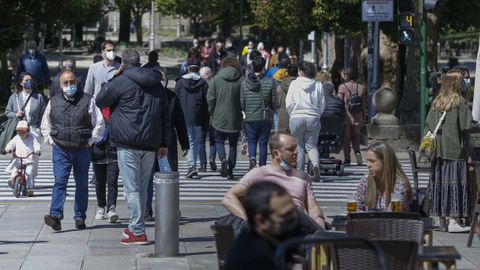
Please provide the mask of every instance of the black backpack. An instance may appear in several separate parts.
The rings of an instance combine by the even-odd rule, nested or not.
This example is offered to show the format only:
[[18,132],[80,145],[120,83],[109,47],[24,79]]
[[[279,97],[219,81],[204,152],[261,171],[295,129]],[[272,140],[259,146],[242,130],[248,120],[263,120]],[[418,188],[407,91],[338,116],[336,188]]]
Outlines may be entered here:
[[358,113],[362,111],[363,109],[363,100],[361,96],[359,95],[358,94],[358,84],[356,84],[356,90],[354,94],[353,94],[347,86],[345,83],[345,88],[346,86],[348,93],[349,91],[348,107],[348,111],[351,113]]

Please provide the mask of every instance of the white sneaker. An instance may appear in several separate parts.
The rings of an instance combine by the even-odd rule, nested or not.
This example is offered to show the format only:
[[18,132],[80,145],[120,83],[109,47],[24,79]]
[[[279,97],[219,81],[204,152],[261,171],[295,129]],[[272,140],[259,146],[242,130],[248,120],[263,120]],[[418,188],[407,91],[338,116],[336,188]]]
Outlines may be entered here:
[[107,216],[110,224],[111,223],[116,223],[119,218],[116,212],[116,210],[114,206],[111,206],[107,214]]
[[468,232],[470,231],[470,227],[464,226],[461,225],[457,223],[454,219],[450,219],[449,221],[448,228],[448,232],[451,233]]
[[95,219],[98,220],[105,219],[105,208],[98,208],[97,213],[96,211]]

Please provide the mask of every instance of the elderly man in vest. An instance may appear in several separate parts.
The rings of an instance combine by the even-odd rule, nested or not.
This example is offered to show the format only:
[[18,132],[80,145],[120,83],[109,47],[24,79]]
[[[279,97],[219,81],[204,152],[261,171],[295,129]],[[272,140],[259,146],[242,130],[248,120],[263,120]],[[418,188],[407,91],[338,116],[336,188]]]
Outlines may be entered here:
[[44,217],[45,223],[56,231],[61,230],[61,223],[66,195],[66,190],[71,169],[73,169],[76,186],[74,208],[74,220],[76,229],[85,229],[86,212],[88,204],[88,174],[91,155],[91,145],[102,140],[105,126],[101,112],[95,105],[91,95],[77,90],[77,81],[74,73],[70,71],[64,71],[59,79],[63,94],[53,96],[47,106],[42,121],[41,130],[46,142],[53,146],[52,157],[55,182],[53,187],[50,213]]

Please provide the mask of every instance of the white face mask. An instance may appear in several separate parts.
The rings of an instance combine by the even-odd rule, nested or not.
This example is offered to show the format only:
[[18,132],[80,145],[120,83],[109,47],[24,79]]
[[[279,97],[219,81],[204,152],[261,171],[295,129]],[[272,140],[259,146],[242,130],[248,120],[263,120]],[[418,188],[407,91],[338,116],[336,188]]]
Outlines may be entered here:
[[34,55],[36,51],[35,49],[29,49],[28,51],[30,55]]
[[116,55],[117,54],[113,51],[108,51],[110,52],[106,52],[105,56],[107,60],[113,61],[115,59]]

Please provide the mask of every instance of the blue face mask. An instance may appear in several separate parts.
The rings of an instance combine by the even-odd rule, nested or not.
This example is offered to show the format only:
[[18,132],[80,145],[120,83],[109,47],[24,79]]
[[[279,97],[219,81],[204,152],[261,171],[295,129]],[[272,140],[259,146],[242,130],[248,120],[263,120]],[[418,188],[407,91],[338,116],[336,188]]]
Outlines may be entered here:
[[71,85],[63,88],[63,92],[68,96],[70,97],[74,96],[77,90],[77,89],[76,85]]
[[32,89],[33,86],[31,81],[26,81],[25,83],[24,81],[23,88],[26,89]]
[[281,159],[279,164],[283,170],[287,171],[291,171],[292,169],[292,167],[287,163],[283,160],[282,161]]

